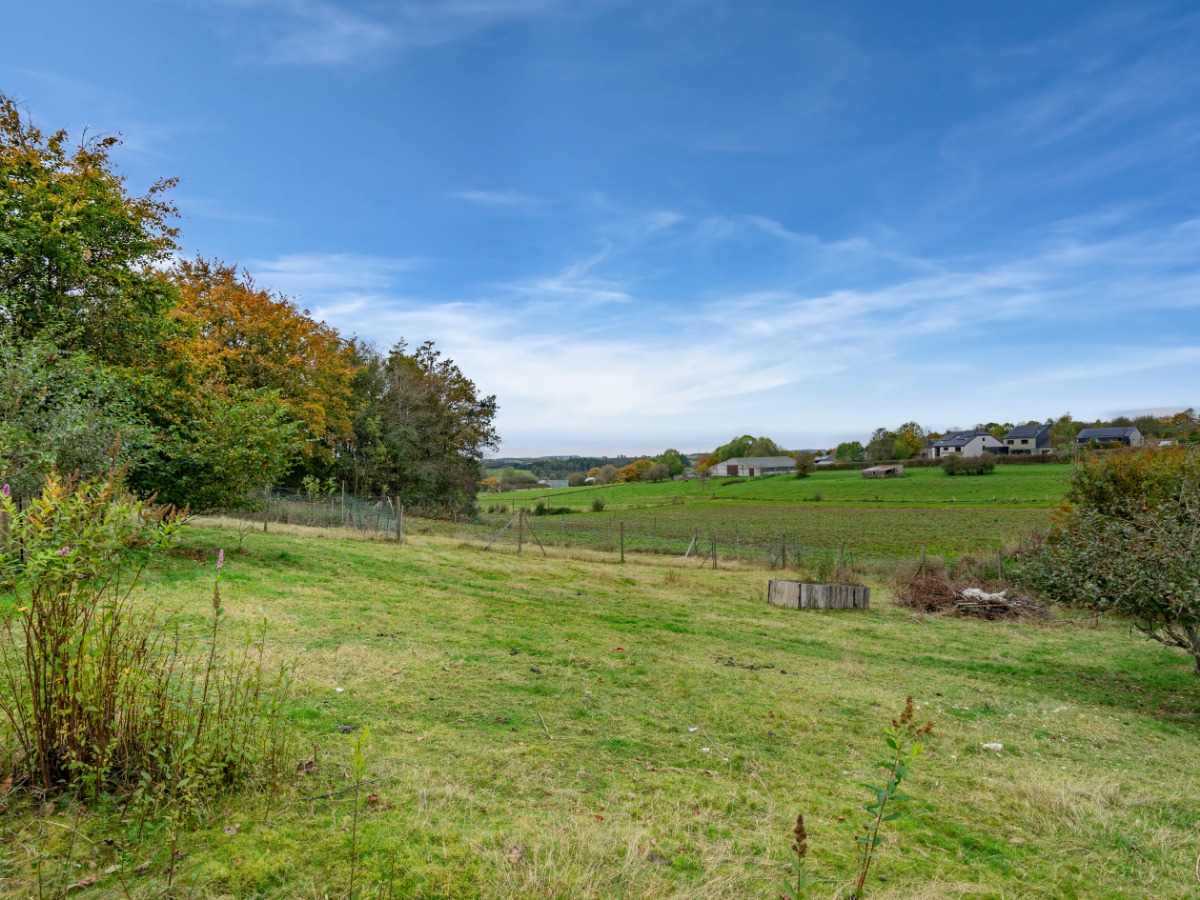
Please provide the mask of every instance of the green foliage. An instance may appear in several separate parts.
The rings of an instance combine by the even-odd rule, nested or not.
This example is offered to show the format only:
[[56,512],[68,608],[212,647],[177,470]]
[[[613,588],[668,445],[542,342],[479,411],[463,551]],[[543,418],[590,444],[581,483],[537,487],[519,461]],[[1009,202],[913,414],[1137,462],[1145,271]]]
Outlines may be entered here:
[[595,498],[591,503],[591,508],[592,512],[602,512],[605,508],[605,501],[601,498]]
[[946,457],[942,463],[942,467],[946,474],[952,476],[960,474],[967,475],[983,475],[990,474],[994,471],[996,464],[996,457],[991,454],[985,453],[976,457],[970,457],[959,454],[953,454]]
[[196,509],[236,508],[246,504],[248,494],[279,483],[298,455],[299,426],[273,391],[253,391],[231,387],[187,400],[192,412],[161,437],[158,445],[145,461],[131,470],[130,481],[145,494],[154,493],[160,500],[182,506],[189,505]]
[[206,647],[161,628],[155,607],[133,602],[132,595],[145,562],[162,551],[182,524],[166,509],[149,507],[125,492],[114,478],[73,484],[51,474],[39,495],[21,509],[7,493],[0,501],[8,529],[0,554],[11,602],[0,625],[0,711],[10,726],[0,744],[0,757],[9,759],[10,770],[49,793],[71,788],[93,800],[114,791],[145,807],[189,801],[279,770],[285,765],[281,706],[286,672],[270,676],[265,672],[262,641],[228,653],[218,653],[218,630],[223,612],[218,584],[213,587],[213,620]]
[[109,156],[121,142],[115,137],[92,138],[71,149],[64,131],[46,135],[25,120],[14,100],[0,93],[0,321],[15,341],[50,343],[65,351],[85,350],[103,362],[127,366],[150,354],[166,324],[166,316],[175,299],[155,268],[175,249],[176,230],[168,224],[178,213],[162,196],[175,182],[157,181],[143,197],[130,197]]
[[20,345],[0,334],[0,480],[10,483],[19,498],[34,494],[54,468],[94,478],[120,462],[136,464],[144,459],[152,442],[152,433],[127,381],[83,353],[67,354],[39,341]]
[[1200,553],[1200,453],[1178,447],[1127,451],[1082,459],[1068,491],[1069,501],[1042,544],[1024,557],[1017,578],[1055,600],[1125,617],[1147,637],[1184,650],[1195,659],[1197,675],[1200,669]]
[[756,438],[750,435],[743,435],[722,446],[718,447],[708,458],[709,465],[740,457],[759,457],[784,455],[784,451],[771,439],[766,437],[760,437]]
[[680,452],[675,449],[671,448],[666,450],[655,459],[655,462],[666,466],[668,471],[668,476],[672,478],[682,474],[687,467],[687,463]]
[[795,457],[796,478],[806,478],[816,471],[815,458],[813,454],[809,453],[797,453]]
[[429,341],[410,351],[405,341],[399,341],[385,359],[367,345],[357,348],[362,362],[356,393],[355,437],[339,454],[344,474],[357,493],[389,494],[408,504],[424,502],[452,502],[474,497],[483,451],[498,446],[498,436],[493,423],[497,408],[495,396],[481,396],[473,383]]
[[866,450],[861,443],[857,441],[840,443],[835,450],[835,457],[838,461],[849,462],[860,462],[866,460]]

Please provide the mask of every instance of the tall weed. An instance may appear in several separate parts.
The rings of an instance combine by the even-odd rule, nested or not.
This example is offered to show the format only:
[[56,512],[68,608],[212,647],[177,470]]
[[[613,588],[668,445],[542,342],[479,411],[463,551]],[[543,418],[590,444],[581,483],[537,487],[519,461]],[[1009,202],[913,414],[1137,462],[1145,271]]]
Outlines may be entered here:
[[266,665],[263,631],[231,648],[223,648],[219,568],[214,583],[211,625],[203,638],[188,639],[179,628],[162,628],[160,609],[133,596],[143,569],[180,531],[182,516],[137,500],[122,488],[118,476],[78,483],[51,473],[38,496],[22,509],[6,493],[0,500],[8,528],[0,553],[4,581],[0,594],[8,603],[0,615],[0,714],[9,722],[10,741],[0,744],[0,762],[24,784],[46,794],[69,789],[94,800],[110,791],[150,805],[206,796],[256,778],[276,778],[284,769],[287,734],[283,714],[290,669]]

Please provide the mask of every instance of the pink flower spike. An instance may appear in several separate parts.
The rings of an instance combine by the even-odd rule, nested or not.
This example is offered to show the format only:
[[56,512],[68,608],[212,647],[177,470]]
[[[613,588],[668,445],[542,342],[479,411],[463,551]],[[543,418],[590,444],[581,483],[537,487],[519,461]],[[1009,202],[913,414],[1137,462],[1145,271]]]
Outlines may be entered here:
[[59,556],[64,556],[68,555],[71,549],[70,546],[65,546],[59,550]]
[[3,485],[2,492],[3,496],[7,498],[11,496],[11,490],[10,485],[6,483]]
[[218,559],[216,567],[218,570],[222,568],[224,561],[224,550],[220,549],[218,552]]

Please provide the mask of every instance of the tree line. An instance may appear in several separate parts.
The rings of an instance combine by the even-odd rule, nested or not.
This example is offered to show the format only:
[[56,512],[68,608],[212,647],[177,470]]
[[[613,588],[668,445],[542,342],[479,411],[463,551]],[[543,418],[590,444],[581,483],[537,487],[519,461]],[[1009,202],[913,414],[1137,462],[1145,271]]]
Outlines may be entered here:
[[65,130],[46,134],[32,124],[13,100],[0,93],[0,477],[17,496],[32,496],[51,469],[86,476],[120,466],[131,489],[164,502],[200,509],[239,505],[250,492],[270,485],[341,484],[358,493],[387,494],[411,504],[473,498],[483,451],[498,446],[495,396],[487,396],[429,341],[413,347],[402,339],[386,352],[315,319],[290,299],[257,284],[246,271],[217,259],[180,259],[172,179],[158,180],[141,197],[130,193],[111,156],[120,139],[94,136],[72,145]]
[[[1016,424],[1051,425],[1050,446],[1058,452],[1070,452],[1079,431],[1088,428],[1113,427],[1136,427],[1146,438],[1192,443],[1200,442],[1200,418],[1194,409],[1190,409],[1162,415],[1145,414],[1135,417],[1117,417],[1110,420],[1083,421],[1074,419],[1069,413],[1040,422],[1033,420]],[[923,450],[947,433],[966,429],[950,428],[940,432],[925,428],[915,422],[907,422],[893,428],[878,427],[865,444],[855,441],[841,443],[832,451],[837,461],[900,461],[920,456]],[[1000,441],[1017,426],[1013,422],[977,424],[974,428],[989,433]]]

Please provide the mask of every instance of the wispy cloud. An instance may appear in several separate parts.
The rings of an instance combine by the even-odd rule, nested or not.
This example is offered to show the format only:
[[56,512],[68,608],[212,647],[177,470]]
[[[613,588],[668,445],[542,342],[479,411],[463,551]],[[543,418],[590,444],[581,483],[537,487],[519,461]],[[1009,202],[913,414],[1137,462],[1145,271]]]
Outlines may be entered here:
[[540,208],[547,205],[548,201],[515,190],[501,189],[481,190],[457,190],[449,196],[456,199],[487,207],[496,207],[529,210]]
[[248,29],[260,51],[255,57],[278,65],[334,67],[365,64],[414,47],[430,46],[451,42],[505,20],[539,15],[561,6],[561,0],[412,0],[403,4],[375,6],[365,10],[334,0],[218,0],[219,4],[238,16],[237,22],[225,19],[218,24],[219,31],[230,40],[243,42]]

